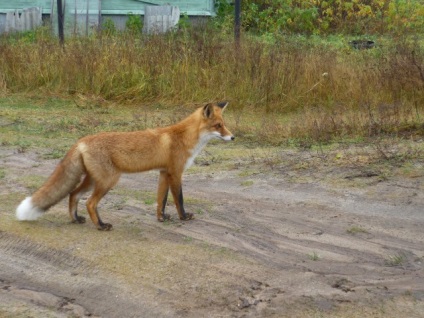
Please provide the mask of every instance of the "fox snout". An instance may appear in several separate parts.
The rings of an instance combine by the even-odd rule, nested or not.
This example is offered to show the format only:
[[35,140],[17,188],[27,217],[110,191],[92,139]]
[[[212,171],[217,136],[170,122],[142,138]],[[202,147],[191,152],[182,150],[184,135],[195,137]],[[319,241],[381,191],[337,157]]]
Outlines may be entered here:
[[220,138],[225,141],[232,141],[236,138],[235,137],[223,124],[220,132],[219,133],[219,138]]
[[231,135],[224,135],[226,136],[221,136],[221,140],[222,139],[225,141],[233,141],[235,138],[235,136]]
[[227,133],[223,134],[216,131],[211,133],[211,137],[217,138],[226,141],[232,141],[236,138],[231,133]]

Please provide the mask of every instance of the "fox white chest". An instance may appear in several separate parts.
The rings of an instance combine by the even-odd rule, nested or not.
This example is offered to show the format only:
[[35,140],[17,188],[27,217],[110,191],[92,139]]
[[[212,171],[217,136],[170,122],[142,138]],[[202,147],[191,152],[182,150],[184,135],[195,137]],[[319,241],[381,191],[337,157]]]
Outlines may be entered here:
[[215,135],[211,134],[202,134],[198,142],[194,148],[190,151],[191,153],[191,155],[187,160],[184,167],[184,170],[188,169],[193,163],[195,159],[202,150],[206,145],[209,141],[215,137]]

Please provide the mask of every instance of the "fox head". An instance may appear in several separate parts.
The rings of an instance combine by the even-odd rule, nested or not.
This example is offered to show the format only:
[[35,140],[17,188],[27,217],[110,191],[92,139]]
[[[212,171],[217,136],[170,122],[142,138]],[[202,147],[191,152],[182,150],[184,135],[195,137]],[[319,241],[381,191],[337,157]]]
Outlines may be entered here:
[[229,102],[220,102],[218,103],[210,103],[205,105],[202,109],[202,113],[204,121],[204,125],[202,133],[206,135],[211,138],[216,138],[221,139],[225,141],[231,141],[235,139],[234,135],[226,128],[224,122],[222,114]]

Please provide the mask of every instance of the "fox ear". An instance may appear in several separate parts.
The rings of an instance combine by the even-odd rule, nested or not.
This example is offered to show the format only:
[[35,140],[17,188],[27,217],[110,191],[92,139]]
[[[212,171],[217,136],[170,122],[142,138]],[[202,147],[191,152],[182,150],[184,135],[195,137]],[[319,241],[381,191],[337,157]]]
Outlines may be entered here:
[[214,114],[213,109],[213,105],[210,103],[206,104],[203,108],[203,116],[206,118],[210,119],[212,118]]
[[220,110],[224,111],[228,104],[228,102],[226,101],[222,102],[218,102],[217,105],[222,109]]

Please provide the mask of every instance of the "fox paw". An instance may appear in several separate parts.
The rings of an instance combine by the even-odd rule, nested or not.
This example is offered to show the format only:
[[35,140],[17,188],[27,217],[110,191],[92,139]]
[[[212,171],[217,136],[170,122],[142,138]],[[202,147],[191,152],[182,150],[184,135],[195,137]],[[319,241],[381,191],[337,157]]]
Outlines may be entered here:
[[182,220],[186,221],[194,219],[194,214],[192,213],[184,213],[186,214],[182,217],[180,217],[180,220]]
[[171,219],[170,215],[166,214],[161,215],[159,218],[158,216],[158,221],[161,222],[167,221]]
[[76,219],[72,220],[72,223],[82,224],[86,222],[86,218],[81,216],[76,216]]
[[106,223],[101,223],[103,224],[99,224],[97,227],[98,230],[104,231],[108,231],[112,229],[112,224]]

